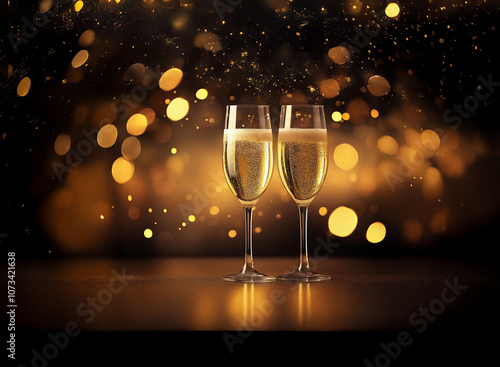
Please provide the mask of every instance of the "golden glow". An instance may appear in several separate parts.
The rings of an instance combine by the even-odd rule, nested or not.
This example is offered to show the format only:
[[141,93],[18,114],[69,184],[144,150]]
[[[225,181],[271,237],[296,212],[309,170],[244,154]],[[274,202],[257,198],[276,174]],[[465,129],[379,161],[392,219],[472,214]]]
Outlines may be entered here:
[[189,214],[188,219],[190,222],[195,222],[196,218],[194,215],[190,215]]
[[69,150],[71,146],[71,139],[69,135],[67,134],[59,134],[56,139],[54,143],[54,149],[57,154],[61,156],[65,155]]
[[196,98],[200,99],[198,100],[203,100],[207,98],[208,96],[208,91],[204,88],[200,88],[196,93]]
[[335,64],[341,65],[349,61],[350,61],[350,54],[348,49],[343,46],[332,47],[328,52],[328,56],[333,60]]
[[348,112],[344,112],[342,115],[342,119],[346,121],[348,121],[350,118],[350,114]]
[[377,144],[378,147],[381,152],[389,155],[393,155],[397,153],[399,147],[397,141],[392,137],[388,135],[384,135],[378,139]]
[[95,39],[95,32],[91,29],[89,29],[85,31],[80,35],[78,42],[81,47],[87,47],[91,44],[92,44]]
[[173,147],[172,149],[171,147],[171,154],[175,155],[177,152],[177,148]]
[[369,242],[374,243],[378,243],[380,242],[385,238],[386,234],[386,227],[380,222],[373,222],[368,228],[366,233],[366,237]]
[[178,97],[171,101],[166,110],[167,117],[172,121],[176,121],[180,120],[186,116],[189,110],[189,105],[188,101],[182,98]]
[[220,211],[218,207],[216,206],[211,206],[209,209],[209,213],[212,215],[217,215],[219,212]]
[[114,161],[111,171],[112,175],[114,179],[117,183],[122,184],[128,182],[132,177],[134,173],[134,164],[122,157],[120,157]]
[[393,18],[399,15],[400,11],[400,8],[398,4],[394,3],[389,3],[386,8],[385,11],[385,13],[388,17]]
[[407,241],[412,242],[416,242],[421,238],[423,230],[421,224],[415,219],[411,218],[406,220],[403,224],[402,232],[403,230],[403,235]]
[[324,216],[326,215],[328,211],[326,207],[323,207],[319,208],[318,212],[320,216]]
[[371,117],[374,118],[378,118],[379,116],[379,114],[378,110],[374,109],[373,108],[370,112]]
[[236,230],[231,230],[228,232],[228,236],[231,238],[235,238],[237,235],[237,234]]
[[340,122],[342,119],[342,113],[338,111],[334,111],[331,116],[333,121],[336,122]]
[[140,156],[141,150],[141,144],[138,138],[134,136],[133,136],[126,138],[123,142],[121,148],[121,152],[123,157],[130,161],[135,159]]
[[24,77],[19,83],[17,89],[17,95],[21,97],[22,97],[26,96],[30,89],[31,85],[31,79],[28,77]]
[[383,77],[378,75],[374,75],[369,78],[368,82],[368,86],[367,86],[370,93],[375,96],[382,96],[388,94],[390,91],[390,85],[388,81]]
[[355,211],[351,209],[344,206],[340,206],[333,211],[329,216],[328,225],[330,232],[335,235],[341,237],[346,237],[350,235],[355,229],[358,223],[358,219]]
[[78,1],[74,4],[74,8],[76,12],[78,12],[82,9],[84,4],[83,1],[80,0]]
[[427,129],[421,132],[420,139],[424,147],[430,150],[436,150],[439,148],[440,144],[440,140],[439,136],[436,132],[432,130]]
[[359,157],[357,152],[355,148],[349,144],[344,143],[337,146],[334,151],[334,156],[333,156],[335,164],[340,168],[347,171],[355,167],[358,161]]
[[183,75],[183,71],[177,68],[172,68],[163,73],[159,80],[159,88],[165,91],[169,91],[172,90],[178,86],[182,79]]
[[87,50],[80,50],[74,57],[71,63],[72,67],[76,69],[77,68],[81,66],[87,62],[89,55],[89,54]]
[[338,82],[334,79],[326,79],[322,81],[321,80],[319,87],[321,95],[325,98],[332,98],[337,97],[340,91],[340,86]]
[[116,141],[118,134],[117,128],[112,124],[110,124],[103,126],[99,131],[97,137],[97,142],[101,147],[106,148],[113,146]]
[[153,236],[153,233],[151,229],[148,228],[144,230],[144,237],[149,239],[150,238]]
[[431,200],[438,199],[442,195],[443,189],[443,181],[442,176],[440,172],[437,168],[433,167],[427,168],[423,177],[423,184],[422,188],[423,192],[423,196],[427,199]]
[[138,113],[133,115],[127,120],[126,127],[127,132],[131,135],[137,136],[142,134],[146,131],[147,125],[147,120],[145,116],[141,114]]

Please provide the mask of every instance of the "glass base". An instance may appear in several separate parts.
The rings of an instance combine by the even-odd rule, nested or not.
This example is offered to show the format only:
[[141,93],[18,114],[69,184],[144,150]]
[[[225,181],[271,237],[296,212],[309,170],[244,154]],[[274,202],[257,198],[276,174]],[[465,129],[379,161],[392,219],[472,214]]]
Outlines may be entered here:
[[234,281],[252,283],[265,283],[274,282],[277,278],[260,273],[254,269],[250,270],[243,270],[238,273],[227,275],[222,278],[223,280],[230,281]]
[[327,282],[331,280],[330,276],[317,273],[310,270],[297,270],[296,271],[278,276],[276,279],[283,281],[298,282],[302,282],[306,283],[313,282]]

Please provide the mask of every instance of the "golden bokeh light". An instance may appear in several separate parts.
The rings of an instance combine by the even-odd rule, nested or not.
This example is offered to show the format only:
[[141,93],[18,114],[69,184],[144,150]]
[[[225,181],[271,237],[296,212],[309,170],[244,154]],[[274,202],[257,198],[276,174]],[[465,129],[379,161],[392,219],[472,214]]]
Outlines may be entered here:
[[388,135],[384,135],[377,140],[377,146],[381,152],[389,155],[393,155],[397,153],[399,146],[397,142],[393,137]]
[[328,209],[327,208],[323,206],[324,207],[320,207],[318,211],[318,212],[320,216],[324,216],[328,213]]
[[208,96],[208,92],[205,88],[201,88],[197,90],[196,94],[196,98],[200,100],[203,100],[207,98]]
[[373,222],[368,228],[366,232],[366,238],[369,242],[374,243],[378,243],[382,241],[385,238],[386,234],[386,228],[383,223],[379,222]]
[[321,80],[319,87],[320,92],[323,97],[329,99],[329,98],[333,98],[339,95],[340,90],[340,86],[336,79],[326,79],[322,81]]
[[183,71],[177,68],[172,68],[163,73],[159,80],[159,88],[165,91],[170,91],[177,87],[180,83],[182,79],[183,75]]
[[400,12],[400,8],[398,4],[396,3],[390,3],[386,6],[385,11],[385,13],[388,17],[393,18],[398,16]]
[[183,119],[187,114],[189,110],[189,102],[186,100],[182,98],[178,97],[171,101],[166,110],[167,117],[171,120],[173,121],[177,121]]
[[340,122],[342,119],[342,113],[338,111],[334,111],[331,116],[333,121],[336,122]]
[[141,152],[141,144],[138,138],[134,136],[132,136],[125,139],[122,144],[121,149],[122,156],[126,159],[130,161],[134,160],[139,157],[139,156]]
[[97,137],[97,143],[103,148],[108,148],[112,146],[113,146],[116,141],[118,135],[118,131],[115,125],[111,124],[110,124],[103,126],[99,131]]
[[378,110],[374,109],[371,109],[370,114],[371,117],[373,118],[377,118],[379,117],[379,113]]
[[133,163],[129,161],[122,157],[117,158],[112,165],[111,172],[114,179],[117,183],[122,184],[128,182],[132,177],[134,173],[135,168]]
[[31,79],[28,77],[24,77],[19,83],[17,87],[17,95],[21,97],[23,97],[27,95],[30,89],[31,85]]
[[439,199],[442,194],[444,186],[442,176],[440,172],[437,168],[433,167],[428,167],[425,172],[423,179],[422,193],[425,198],[431,200]]
[[358,223],[358,219],[355,211],[345,206],[341,206],[337,208],[330,214],[328,222],[328,226],[331,233],[339,237],[346,237],[350,235],[355,229]]
[[84,4],[83,1],[79,0],[74,4],[74,8],[76,12],[78,12],[82,9]]
[[236,230],[232,230],[228,231],[228,235],[230,238],[234,238],[238,235],[237,234]]
[[436,150],[439,148],[440,144],[440,140],[439,136],[435,131],[428,129],[422,131],[420,138],[422,145],[426,148],[430,150]]
[[209,209],[209,213],[214,216],[218,214],[220,210],[219,209],[217,206],[211,206]]
[[128,120],[126,124],[126,128],[127,132],[131,135],[137,136],[143,134],[146,130],[148,124],[147,123],[147,118],[143,115],[139,113],[132,115]]
[[143,233],[145,238],[152,238],[153,234],[152,230],[148,228],[146,229],[145,229]]
[[95,32],[91,29],[89,29],[85,31],[80,35],[78,42],[81,47],[87,47],[94,42],[95,38]]
[[59,134],[56,138],[54,144],[54,150],[58,155],[62,156],[66,154],[69,150],[71,146],[71,137],[67,134]]
[[75,68],[75,69],[80,67],[86,63],[88,59],[89,55],[88,51],[86,50],[80,50],[74,57],[71,63],[72,67]]
[[188,221],[191,222],[195,222],[196,218],[194,214],[193,216],[192,214],[188,216]]
[[335,164],[340,168],[344,170],[350,170],[355,167],[358,162],[359,158],[358,152],[356,150],[352,145],[346,143],[342,143],[337,146],[334,151],[334,155],[333,156]]
[[345,63],[350,61],[350,55],[349,51],[346,47],[342,46],[332,47],[328,52],[328,55],[332,60],[335,64],[342,65]]
[[389,82],[383,77],[379,75],[372,75],[368,80],[368,84],[367,86],[370,93],[375,96],[383,96],[389,93],[391,88]]

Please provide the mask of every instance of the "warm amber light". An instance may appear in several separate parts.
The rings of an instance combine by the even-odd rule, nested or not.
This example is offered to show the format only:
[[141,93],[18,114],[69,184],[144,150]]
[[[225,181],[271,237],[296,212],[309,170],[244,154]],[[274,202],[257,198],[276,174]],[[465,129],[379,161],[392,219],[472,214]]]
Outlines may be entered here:
[[355,167],[358,161],[359,157],[357,152],[355,148],[349,144],[344,143],[337,146],[334,151],[334,161],[336,165],[340,168],[344,170],[349,170]]
[[399,15],[400,11],[400,8],[398,4],[394,3],[389,3],[386,8],[385,11],[385,13],[388,17],[393,18]]
[[137,136],[142,134],[146,131],[147,125],[147,120],[145,116],[141,114],[138,113],[131,116],[128,120],[126,124],[126,129],[129,134]]
[[374,243],[378,243],[380,242],[385,238],[386,234],[386,227],[380,222],[373,222],[368,228],[366,233],[366,237],[369,242]]
[[72,67],[76,69],[77,68],[81,66],[87,62],[89,55],[88,51],[86,50],[81,50],[75,55],[71,63]]
[[358,223],[358,219],[356,213],[351,209],[344,206],[340,206],[333,211],[330,215],[328,222],[328,226],[331,233],[337,236],[342,237],[346,237],[350,235],[355,229]]
[[231,230],[228,232],[228,236],[231,238],[235,238],[237,236],[237,232],[235,230]]
[[367,87],[370,93],[375,96],[382,96],[388,94],[390,91],[390,85],[388,81],[383,77],[379,75],[374,75],[369,78]]
[[393,155],[397,153],[399,146],[396,140],[392,137],[388,135],[384,135],[378,139],[377,144],[378,147],[381,152],[389,155]]
[[198,100],[203,100],[207,98],[208,96],[208,91],[204,88],[200,88],[196,93],[196,98],[200,99]]
[[19,83],[17,89],[17,95],[21,97],[22,97],[26,96],[30,89],[31,85],[31,79],[28,77],[24,77]]
[[56,139],[54,143],[54,149],[57,154],[61,156],[65,155],[69,150],[71,146],[71,139],[69,135],[67,134],[59,134]]
[[173,121],[177,121],[180,120],[186,116],[189,110],[189,105],[188,101],[182,98],[178,97],[171,101],[167,108],[166,113],[168,118]]
[[182,79],[183,75],[183,71],[177,68],[173,68],[168,70],[160,77],[159,83],[159,87],[163,90],[168,91],[172,90],[178,86]]
[[118,134],[117,128],[112,124],[110,124],[103,126],[99,131],[97,137],[97,142],[101,147],[106,148],[113,146],[116,141]]
[[153,233],[151,229],[148,228],[144,230],[144,237],[147,238],[151,238],[153,235]]
[[138,138],[134,136],[133,136],[126,138],[123,142],[121,148],[121,152],[123,157],[130,161],[135,159],[140,156],[141,150],[141,144]]
[[122,157],[120,157],[114,161],[111,171],[113,177],[116,182],[122,184],[128,182],[132,177],[134,173],[134,164]]
[[74,4],[74,8],[76,12],[78,12],[82,9],[84,4],[83,1],[80,0],[78,1]]

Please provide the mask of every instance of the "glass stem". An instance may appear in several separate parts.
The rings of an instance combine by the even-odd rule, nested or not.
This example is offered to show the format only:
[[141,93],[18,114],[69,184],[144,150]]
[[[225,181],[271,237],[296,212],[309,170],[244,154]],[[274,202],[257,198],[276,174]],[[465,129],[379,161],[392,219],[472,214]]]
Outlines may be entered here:
[[310,268],[308,259],[307,240],[307,224],[308,210],[308,206],[299,205],[300,230],[300,261],[297,271],[308,271]]
[[243,273],[254,270],[254,266],[252,250],[252,218],[254,206],[244,206],[245,216],[245,263],[242,270]]

